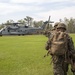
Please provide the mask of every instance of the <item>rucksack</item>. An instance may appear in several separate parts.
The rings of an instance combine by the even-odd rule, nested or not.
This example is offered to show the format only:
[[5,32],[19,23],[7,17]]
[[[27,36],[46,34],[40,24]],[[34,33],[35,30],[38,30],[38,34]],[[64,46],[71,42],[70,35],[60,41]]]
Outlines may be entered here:
[[65,32],[56,32],[58,33],[54,33],[56,34],[52,37],[50,50],[51,54],[58,55],[64,55],[67,51],[67,33]]

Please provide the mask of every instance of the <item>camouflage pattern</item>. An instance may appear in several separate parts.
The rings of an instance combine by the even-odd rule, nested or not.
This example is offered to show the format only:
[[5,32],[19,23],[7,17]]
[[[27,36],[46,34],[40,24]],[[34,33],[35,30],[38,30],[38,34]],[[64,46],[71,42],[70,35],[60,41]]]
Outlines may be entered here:
[[53,71],[54,75],[67,75],[68,68],[68,64],[64,63],[65,59],[65,58],[64,54],[63,56],[58,56],[54,55],[52,56],[53,62]]
[[56,22],[54,25],[55,30],[60,22]]
[[[48,38],[48,41],[46,42],[45,49],[48,50],[49,50],[51,41],[51,39],[56,32],[56,27],[59,25],[56,25],[60,23],[58,22],[57,21],[54,25],[54,26],[51,31],[46,31],[45,34]],[[48,34],[47,35],[47,33],[48,33]]]
[[66,25],[63,23],[59,23],[57,27],[57,29],[60,28],[64,28],[66,31]]
[[[71,53],[70,57],[75,51],[74,48],[74,44],[72,39],[68,34],[68,44],[67,42],[68,47],[68,51],[65,55],[52,55],[51,53],[53,64],[53,71],[54,75],[67,75],[68,69],[68,67],[70,63],[68,63],[69,58],[68,60],[69,56],[68,52]],[[59,23],[61,24],[58,24],[57,28],[60,28],[61,30],[61,28],[66,30],[66,25],[63,23]],[[47,42],[47,45],[49,45],[48,47],[48,51],[50,46],[51,46],[50,40],[50,38]],[[72,66],[71,69],[74,75],[75,75],[75,69],[74,71]],[[56,31],[57,33],[56,29],[52,34],[53,36],[55,33]]]
[[65,61],[65,55],[57,55],[59,56],[55,55],[52,55],[53,63],[53,67],[54,75],[67,75],[68,69],[68,65],[70,65],[66,62]]
[[71,71],[73,74],[74,75],[75,75],[75,52],[74,45],[73,41],[71,37],[69,37],[68,42],[68,51],[69,49],[68,56],[68,60],[70,61],[68,61],[71,66]]

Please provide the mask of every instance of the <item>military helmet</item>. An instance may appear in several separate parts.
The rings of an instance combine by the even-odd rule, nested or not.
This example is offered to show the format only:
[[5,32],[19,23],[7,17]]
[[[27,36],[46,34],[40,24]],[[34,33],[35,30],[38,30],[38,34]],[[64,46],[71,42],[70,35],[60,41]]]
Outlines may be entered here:
[[54,24],[54,28],[56,28],[58,26],[59,22],[57,22]]
[[59,23],[57,27],[57,29],[60,28],[62,28],[66,30],[66,25],[63,23]]

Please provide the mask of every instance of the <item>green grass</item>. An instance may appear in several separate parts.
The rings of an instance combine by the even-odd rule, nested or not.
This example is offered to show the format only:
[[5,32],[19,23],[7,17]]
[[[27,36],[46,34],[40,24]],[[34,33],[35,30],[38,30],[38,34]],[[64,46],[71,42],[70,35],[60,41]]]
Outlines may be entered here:
[[[50,65],[51,58],[49,57],[51,56],[44,58],[43,55],[44,57],[44,53],[45,55],[47,51],[45,49],[45,44],[47,40],[47,37],[46,37],[42,35],[28,35],[30,36],[26,35],[28,36],[4,36],[0,37],[0,75],[53,75],[52,68],[52,64]],[[73,34],[70,35],[73,37],[74,43],[75,41],[75,35]],[[69,70],[69,74],[67,75],[72,75],[72,74]]]

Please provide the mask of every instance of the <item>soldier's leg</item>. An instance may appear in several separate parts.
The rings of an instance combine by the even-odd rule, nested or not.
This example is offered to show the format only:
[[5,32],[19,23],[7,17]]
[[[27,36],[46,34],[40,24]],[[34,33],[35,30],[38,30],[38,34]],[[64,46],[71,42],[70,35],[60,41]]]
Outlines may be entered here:
[[54,54],[53,59],[53,69],[54,75],[64,75],[63,65],[62,64],[64,60],[65,59],[61,56],[55,56]]
[[53,64],[53,69],[54,75],[64,75],[64,72],[62,68],[62,64]]
[[64,75],[67,75],[69,64],[65,62],[63,62],[62,66],[63,64]]

